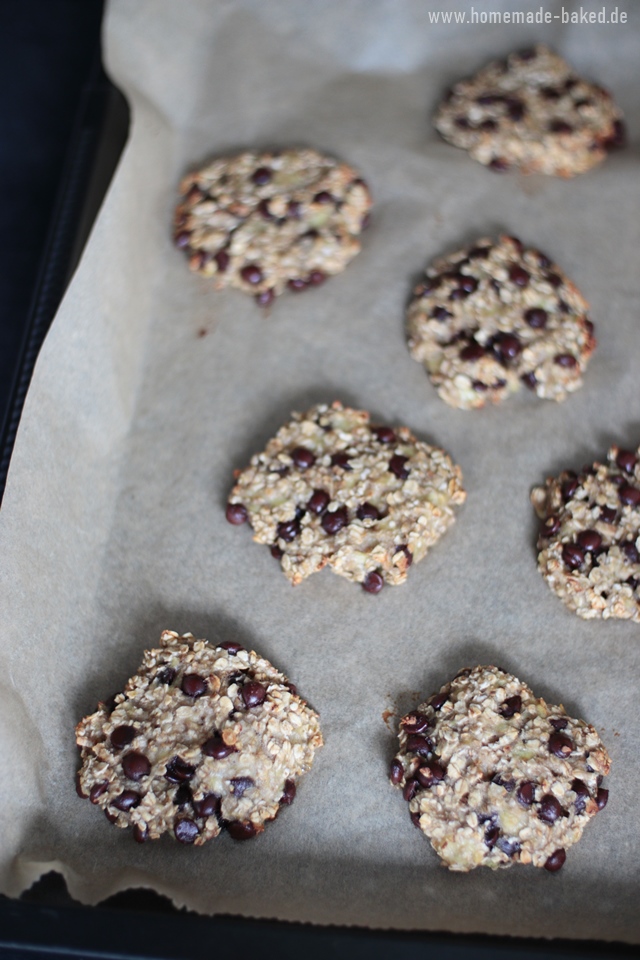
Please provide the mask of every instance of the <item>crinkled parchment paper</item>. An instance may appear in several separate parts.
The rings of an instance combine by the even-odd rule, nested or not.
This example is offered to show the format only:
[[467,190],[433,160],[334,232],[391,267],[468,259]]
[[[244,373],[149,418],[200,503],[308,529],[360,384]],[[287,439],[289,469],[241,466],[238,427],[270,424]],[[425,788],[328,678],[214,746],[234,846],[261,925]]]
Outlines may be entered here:
[[[572,937],[640,939],[639,708],[640,633],[633,623],[581,622],[550,593],[536,570],[530,488],[549,473],[603,456],[610,442],[639,443],[638,308],[640,229],[637,144],[573,181],[494,174],[438,139],[428,120],[444,88],[491,58],[539,40],[548,41],[583,72],[614,90],[637,139],[639,9],[627,1],[628,25],[431,25],[439,4],[417,0],[187,0],[120,0],[111,4],[105,24],[106,64],[134,110],[131,138],[80,267],[42,351],[21,423],[1,516],[3,585],[0,720],[2,751],[2,890],[16,895],[47,869],[63,870],[73,895],[91,903],[130,885],[148,885],[197,910],[348,924]],[[321,715],[326,744],[291,807],[255,841],[238,845],[227,836],[195,850],[164,840],[140,846],[74,793],[74,724],[123,683],[164,628],[241,641],[259,650],[289,675]],[[388,712],[408,709],[465,665],[490,662],[514,672],[542,696],[596,725],[613,757],[609,806],[593,821],[557,876],[529,868],[455,875],[443,870],[386,776],[395,743]],[[294,410],[335,398],[370,410],[378,421],[406,424],[420,437],[444,446],[462,466],[469,497],[454,527],[423,563],[412,567],[407,585],[372,596],[327,571],[292,589],[267,550],[253,544],[248,530],[226,524],[223,507],[233,474]],[[469,413],[446,408],[405,348],[403,311],[412,281],[430,258],[468,238],[505,229],[548,252],[589,297],[600,343],[580,391],[561,406],[521,394],[498,408]],[[309,293],[284,295],[267,315],[239,292],[215,293],[172,246],[170,222],[179,178],[207,157],[245,147],[309,144],[348,160],[370,181],[377,206],[362,252],[343,274]],[[495,0],[493,10],[515,9]]]

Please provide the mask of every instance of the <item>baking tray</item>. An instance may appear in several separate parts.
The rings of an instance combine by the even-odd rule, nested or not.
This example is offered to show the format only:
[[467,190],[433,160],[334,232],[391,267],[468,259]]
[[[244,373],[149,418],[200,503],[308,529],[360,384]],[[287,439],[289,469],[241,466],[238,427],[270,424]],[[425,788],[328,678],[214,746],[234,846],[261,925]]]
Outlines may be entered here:
[[[145,889],[116,895],[97,907],[83,907],[70,897],[61,876],[49,873],[19,900],[0,897],[0,957],[29,955],[119,957],[200,957],[224,949],[281,954],[304,951],[309,957],[386,957],[399,949],[416,957],[479,958],[514,956],[525,958],[638,956],[637,946],[589,941],[545,940],[420,932],[415,934],[219,917],[204,917],[176,909],[167,899]],[[84,246],[126,138],[127,110],[124,99],[108,80],[97,56],[80,107],[59,189],[48,239],[41,261],[31,307],[25,320],[12,384],[9,388],[0,442],[0,496],[3,489],[20,415],[38,352]]]

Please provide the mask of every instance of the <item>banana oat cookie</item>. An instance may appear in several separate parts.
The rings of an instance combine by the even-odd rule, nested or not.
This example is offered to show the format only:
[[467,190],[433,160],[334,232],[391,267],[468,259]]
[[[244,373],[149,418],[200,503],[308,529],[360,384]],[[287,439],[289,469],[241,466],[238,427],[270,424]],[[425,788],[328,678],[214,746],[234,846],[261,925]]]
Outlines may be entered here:
[[175,243],[187,254],[191,270],[213,279],[217,289],[233,286],[254,295],[259,304],[265,306],[286,289],[300,291],[322,283],[328,276],[339,273],[360,250],[359,236],[368,223],[371,198],[366,184],[353,168],[311,149],[290,149],[279,152],[249,153],[216,160],[203,169],[186,175],[180,186],[181,199],[175,218]]
[[534,248],[525,247],[517,238],[503,234],[497,241],[485,237],[433,262],[415,288],[407,313],[407,336],[411,356],[424,365],[441,398],[454,407],[469,409],[499,402],[524,385],[540,397],[560,401],[582,385],[582,374],[596,345],[593,323],[587,317],[588,302],[549,257]]
[[427,836],[446,867],[464,873],[478,866],[507,867],[519,862],[558,871],[566,860],[566,849],[579,840],[588,821],[607,804],[608,791],[600,785],[610,768],[610,759],[595,729],[583,721],[569,718],[562,706],[548,705],[517,678],[491,665],[462,670],[454,679],[400,722],[400,748],[391,766],[391,782],[402,788],[413,821]]
[[295,585],[328,564],[336,573],[361,584],[367,592],[378,593],[385,583],[396,585],[405,581],[410,563],[421,560],[454,520],[453,507],[465,501],[461,472],[445,452],[416,439],[407,427],[371,426],[368,412],[350,409],[335,401],[331,406],[320,404],[304,414],[294,413],[292,421],[280,429],[262,453],[254,455],[248,468],[238,472],[225,514],[231,524],[251,523],[255,542],[269,545],[288,579]]
[[470,79],[456,83],[440,106],[434,119],[435,126],[445,140],[468,151],[473,158],[497,171],[516,168],[525,173],[539,173],[568,177],[584,172],[601,162],[610,149],[624,145],[625,131],[621,114],[607,90],[580,78],[562,58],[542,44],[529,50],[512,54],[504,61],[493,61]]
[[628,619],[640,623],[640,449],[634,452],[613,446],[608,453],[608,464],[596,462],[591,466],[585,466],[579,474],[565,470],[556,478],[548,478],[543,486],[534,488],[531,495],[532,504],[542,522],[538,542],[538,566],[547,583],[569,608],[585,619],[612,618]]
[[323,744],[316,713],[298,696],[294,686],[266,660],[233,642],[213,643],[164,630],[159,648],[145,651],[142,665],[122,691],[77,725],[76,737],[83,763],[77,777],[77,793],[100,807],[109,821],[120,827],[132,826],[134,839],[140,843],[168,832],[182,843],[202,845],[225,827],[234,839],[248,839],[263,831],[265,822],[276,818],[281,805],[294,801],[297,779],[312,766],[315,750]]

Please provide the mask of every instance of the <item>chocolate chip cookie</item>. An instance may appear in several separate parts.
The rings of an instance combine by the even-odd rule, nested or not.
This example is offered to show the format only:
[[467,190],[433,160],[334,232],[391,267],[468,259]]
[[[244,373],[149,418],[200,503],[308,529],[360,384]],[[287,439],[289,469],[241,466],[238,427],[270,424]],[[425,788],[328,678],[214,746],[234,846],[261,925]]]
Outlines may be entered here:
[[167,630],[161,635],[159,648],[146,651],[138,673],[128,681],[123,691],[78,723],[76,737],[83,763],[77,777],[77,793],[102,809],[109,821],[120,827],[132,826],[134,839],[141,843],[167,832],[183,844],[201,845],[225,828],[234,839],[243,840],[262,832],[266,821],[275,819],[281,807],[294,801],[297,779],[311,767],[315,752],[323,743],[316,713],[298,696],[294,686],[266,660],[233,642],[211,643]]
[[542,522],[538,540],[538,567],[549,586],[568,607],[584,619],[617,618],[640,622],[640,450],[630,451],[613,446],[608,453],[608,462],[585,466],[580,472],[564,471],[556,478],[548,478],[543,486],[534,488],[531,495],[533,505]]
[[411,356],[424,365],[441,398],[455,408],[470,409],[501,402],[507,395],[525,386],[542,398],[561,401],[582,385],[582,374],[596,345],[593,323],[587,317],[588,302],[547,255],[513,237],[504,234],[496,241],[485,237],[433,262],[415,288],[407,311],[407,336]]
[[231,524],[250,523],[255,541],[268,545],[293,585],[326,566],[347,579],[361,583],[366,592],[378,593],[386,583],[396,585],[405,581],[411,562],[420,561],[454,520],[454,507],[464,502],[461,471],[443,451],[416,439],[407,428],[371,424],[368,412],[347,408],[337,401],[330,406],[322,404],[292,418],[238,476],[228,502],[226,516]]
[[311,149],[290,149],[279,152],[247,153],[220,159],[184,177],[180,187],[181,199],[175,218],[175,243],[188,255],[190,269],[212,279],[218,289],[232,286],[254,295],[258,303],[265,306],[286,289],[299,292],[323,283],[327,277],[339,273],[360,250],[360,234],[368,223],[371,198],[366,184],[353,168]]
[[595,729],[583,721],[569,718],[562,706],[548,705],[517,678],[491,665],[462,670],[452,681],[400,721],[400,748],[391,765],[390,781],[402,789],[413,823],[425,833],[446,867],[463,873],[482,865],[497,868],[529,863],[555,873],[565,863],[566,849],[579,840],[588,821],[607,804],[608,791],[600,785],[610,768],[610,758]]
[[602,161],[610,150],[625,145],[625,131],[621,112],[606,89],[579,77],[563,59],[542,44],[529,50],[512,54],[504,61],[493,61],[470,79],[456,83],[439,108],[434,119],[435,127],[449,143],[467,150],[473,158],[497,171],[517,169],[524,173],[539,173],[568,177],[587,171]]

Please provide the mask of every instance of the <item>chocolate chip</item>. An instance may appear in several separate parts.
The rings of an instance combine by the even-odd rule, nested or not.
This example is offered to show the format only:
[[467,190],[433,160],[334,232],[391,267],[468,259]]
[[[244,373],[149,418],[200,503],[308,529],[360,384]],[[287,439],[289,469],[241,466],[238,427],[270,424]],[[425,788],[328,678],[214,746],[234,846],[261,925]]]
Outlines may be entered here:
[[441,306],[436,306],[430,313],[430,317],[439,321],[442,322],[454,315],[448,311],[445,307]]
[[523,288],[527,286],[530,279],[530,275],[524,268],[517,264],[511,264],[508,272],[509,278],[516,286]]
[[407,736],[406,747],[407,751],[426,758],[433,750],[433,744],[430,738],[423,735],[414,733]]
[[461,129],[465,129],[470,127],[469,119],[463,116],[458,117],[454,118],[454,124]]
[[520,379],[529,389],[534,390],[537,384],[537,381],[534,372],[529,372],[521,375]]
[[292,278],[287,281],[287,287],[291,290],[295,292],[299,292],[304,290],[307,288],[308,284],[306,280],[302,278]]
[[174,240],[177,247],[181,249],[185,249],[189,246],[191,235],[190,231],[181,231],[176,234]]
[[586,801],[590,795],[587,787],[581,779],[576,778],[572,781],[570,789],[576,794],[576,799],[575,804],[577,812],[581,812],[584,809]]
[[574,743],[568,736],[560,732],[556,731],[550,737],[548,743],[548,748],[551,753],[560,758],[565,758],[570,755],[574,748]]
[[576,539],[579,546],[583,548],[585,551],[592,552],[597,550],[602,545],[602,538],[599,533],[593,530],[587,530],[579,533]]
[[573,103],[576,108],[581,108],[586,106],[590,106],[593,104],[593,100],[590,98],[580,98]]
[[553,133],[562,134],[568,134],[573,132],[573,128],[570,124],[565,121],[558,119],[553,119],[549,124],[549,131]]
[[325,491],[320,489],[316,489],[306,504],[306,509],[312,513],[319,516],[326,510],[330,502],[330,495]]
[[246,707],[251,708],[261,705],[265,700],[267,696],[267,691],[264,685],[257,681],[250,681],[241,688],[241,695]]
[[126,812],[138,806],[142,799],[141,795],[134,791],[129,790],[125,790],[117,797],[110,802],[112,806],[121,811]]
[[353,469],[350,465],[350,456],[346,452],[342,451],[331,455],[331,465],[336,466],[347,471],[351,471]]
[[402,763],[395,757],[391,764],[390,771],[390,779],[393,784],[399,784],[404,776],[404,769]]
[[396,443],[396,435],[394,430],[387,426],[379,426],[372,428],[372,431],[375,435],[378,441],[384,444]]
[[322,191],[317,194],[313,197],[313,202],[322,204],[333,203],[335,198],[327,191]]
[[563,544],[562,553],[562,557],[565,564],[569,569],[577,569],[583,564],[585,556],[585,552],[578,544],[572,543]]
[[514,98],[508,98],[506,102],[507,111],[510,118],[515,122],[522,120],[526,111],[525,105],[521,101]]
[[136,781],[140,780],[147,776],[151,770],[151,763],[145,755],[139,752],[133,751],[124,756],[122,760],[122,768],[126,778]]
[[296,518],[278,523],[276,533],[277,538],[284,540],[286,542],[291,542],[297,537],[300,532],[300,525],[298,520]]
[[489,849],[493,849],[500,835],[500,830],[498,826],[490,826],[485,833],[485,842]]
[[368,502],[365,502],[358,507],[356,514],[357,518],[363,521],[366,520],[373,520],[375,521],[380,519],[380,513],[374,505]]
[[565,479],[561,485],[561,490],[564,503],[571,499],[578,488],[579,484],[579,481],[577,477],[574,473],[567,471],[565,474]]
[[296,467],[302,470],[307,469],[313,465],[316,459],[314,454],[308,449],[302,446],[298,446],[291,451],[290,455]]
[[111,824],[116,823],[118,819],[117,814],[115,814],[107,808],[104,808],[103,812],[104,812],[106,818]]
[[516,358],[522,350],[522,345],[517,336],[505,333],[501,333],[494,339],[494,348],[503,362],[507,362]]
[[547,311],[542,308],[530,308],[524,312],[524,317],[529,326],[535,329],[543,329],[546,325],[548,317]]
[[307,279],[308,284],[315,286],[321,285],[326,279],[326,275],[323,271],[315,269],[311,271],[308,276]]
[[274,289],[270,288],[260,292],[256,294],[254,298],[259,305],[265,307],[271,304],[275,298],[275,293]]
[[403,791],[403,798],[408,802],[414,797],[419,787],[418,781],[415,779],[408,779],[405,784]]
[[248,518],[248,512],[245,506],[240,503],[228,503],[226,510],[226,518],[228,522],[234,525],[240,525],[246,522]]
[[488,132],[496,130],[498,128],[498,124],[496,120],[489,118],[484,120],[479,124],[477,129]]
[[408,734],[417,733],[421,733],[433,726],[433,721],[425,715],[421,713],[410,713],[401,720],[401,725]]
[[182,783],[190,780],[194,776],[197,766],[189,764],[180,757],[176,755],[172,759],[166,766],[165,777],[168,781],[175,783]]
[[563,283],[562,278],[557,274],[553,272],[546,274],[546,280],[552,287],[557,288]]
[[406,558],[406,567],[407,569],[412,565],[413,561],[413,555],[407,544],[403,544],[398,547],[398,551],[402,551]]
[[566,853],[564,849],[560,848],[553,852],[547,859],[543,868],[550,872],[558,872],[564,864],[566,860]]
[[607,805],[609,793],[607,789],[603,788],[599,788],[596,795],[596,802],[599,812]]
[[449,698],[448,694],[444,692],[440,692],[432,696],[428,701],[430,706],[436,711],[442,708]]
[[234,796],[238,798],[242,797],[246,791],[255,785],[255,781],[250,777],[237,777],[230,779],[231,789]]
[[217,760],[223,759],[237,751],[235,746],[227,744],[220,735],[216,734],[205,741],[202,745],[202,753]]
[[291,805],[296,795],[296,785],[293,779],[288,779],[285,781],[283,793],[279,801],[280,805]]
[[557,819],[563,815],[563,809],[556,797],[551,794],[546,794],[541,799],[538,811],[538,817],[545,822],[551,824],[555,823]]
[[466,362],[473,362],[478,360],[485,356],[486,351],[480,344],[475,341],[473,341],[460,351],[460,359]]
[[230,655],[235,655],[240,651],[245,649],[242,645],[236,642],[232,641],[226,641],[215,646],[220,649],[226,650]]
[[260,268],[255,264],[248,264],[240,270],[240,275],[245,282],[250,284],[255,285],[261,282],[263,278],[263,274]]
[[133,837],[136,843],[144,843],[148,838],[148,831],[146,826],[142,826],[136,823],[133,828]]
[[637,460],[636,455],[631,451],[620,449],[617,454],[615,462],[620,469],[629,474],[633,474]]
[[523,781],[518,788],[516,795],[519,802],[523,805],[527,806],[533,804],[535,797],[535,784],[531,781]]
[[457,277],[458,288],[468,295],[476,291],[478,284],[478,280],[473,276],[460,273]]
[[266,199],[262,199],[259,203],[257,207],[258,212],[262,215],[264,219],[271,220],[276,220],[275,216],[271,212],[269,206],[269,201]]
[[499,157],[495,157],[489,162],[488,166],[493,170],[497,172],[504,172],[509,169],[509,165],[508,161],[503,158]]
[[252,175],[251,178],[254,184],[259,185],[263,185],[271,181],[272,177],[272,171],[266,167],[260,167],[255,170]]
[[206,693],[208,688],[207,681],[195,673],[193,674],[185,674],[182,679],[181,688],[185,695],[195,699],[198,698]]
[[574,368],[577,366],[578,362],[575,356],[571,354],[559,354],[554,357],[554,362],[560,366],[567,369]]
[[120,751],[130,744],[136,735],[136,731],[134,727],[127,725],[123,725],[115,728],[112,733],[110,739],[111,745],[115,750]]
[[102,781],[95,784],[90,788],[89,799],[92,804],[97,804],[101,796],[106,792],[108,788],[108,784],[106,781]]
[[250,821],[230,821],[226,824],[226,828],[229,834],[234,840],[241,841],[251,839],[256,835],[258,831],[255,825]]
[[218,272],[222,273],[226,272],[230,262],[230,255],[224,250],[220,250],[215,254],[213,259],[215,260],[218,270]]
[[410,818],[412,822],[415,827],[420,828],[420,821],[421,815],[419,811],[410,811]]
[[504,854],[510,857],[514,857],[518,852],[519,854],[521,848],[520,844],[517,840],[504,837],[499,837],[497,840],[497,846]]
[[[570,312],[570,308],[567,303],[563,300],[559,298],[558,305],[560,311],[566,314]],[[585,320],[584,323],[585,328],[589,333],[593,333],[593,325],[591,321]]]
[[547,100],[554,100],[559,99],[561,95],[562,95],[560,91],[553,87],[547,87],[549,86],[540,88],[540,93],[543,98]]
[[621,548],[628,560],[632,563],[636,563],[640,562],[640,554],[636,546],[634,541],[630,540],[622,543]]
[[560,519],[555,516],[549,516],[544,522],[540,531],[540,535],[546,537],[550,537],[557,533],[561,525]]
[[199,833],[199,829],[197,825],[193,820],[186,818],[181,818],[174,823],[174,833],[177,840],[181,843],[186,845],[193,844]]
[[561,717],[556,718],[551,718],[550,721],[551,726],[557,731],[560,731],[566,728],[568,724],[567,718]]
[[180,784],[173,797],[174,804],[180,808],[192,804],[192,791],[187,782]]
[[391,459],[389,463],[389,470],[399,479],[404,480],[408,478],[411,470],[405,466],[409,462],[409,458],[396,454]]
[[628,505],[634,507],[640,506],[640,489],[637,488],[628,484],[624,484],[619,489],[619,496],[620,502],[624,505]]
[[507,780],[503,780],[500,775],[496,774],[492,779],[491,782],[503,787],[508,792],[512,792],[515,787],[515,780],[511,779]]
[[195,815],[201,818],[207,818],[220,812],[221,799],[213,793],[208,793],[200,800],[193,800],[192,805]]
[[384,585],[384,578],[378,571],[370,571],[365,577],[362,583],[362,587],[365,592],[376,594],[380,592]]
[[511,718],[514,714],[522,712],[522,700],[519,694],[505,699],[499,711],[502,716],[506,718]]
[[348,514],[346,506],[340,506],[333,512],[327,511],[323,516],[321,522],[321,526],[327,534],[333,535],[337,533],[349,523]]
[[435,783],[441,781],[445,776],[445,769],[436,761],[430,761],[419,768],[416,772],[415,777],[419,784],[424,787],[430,787]]

